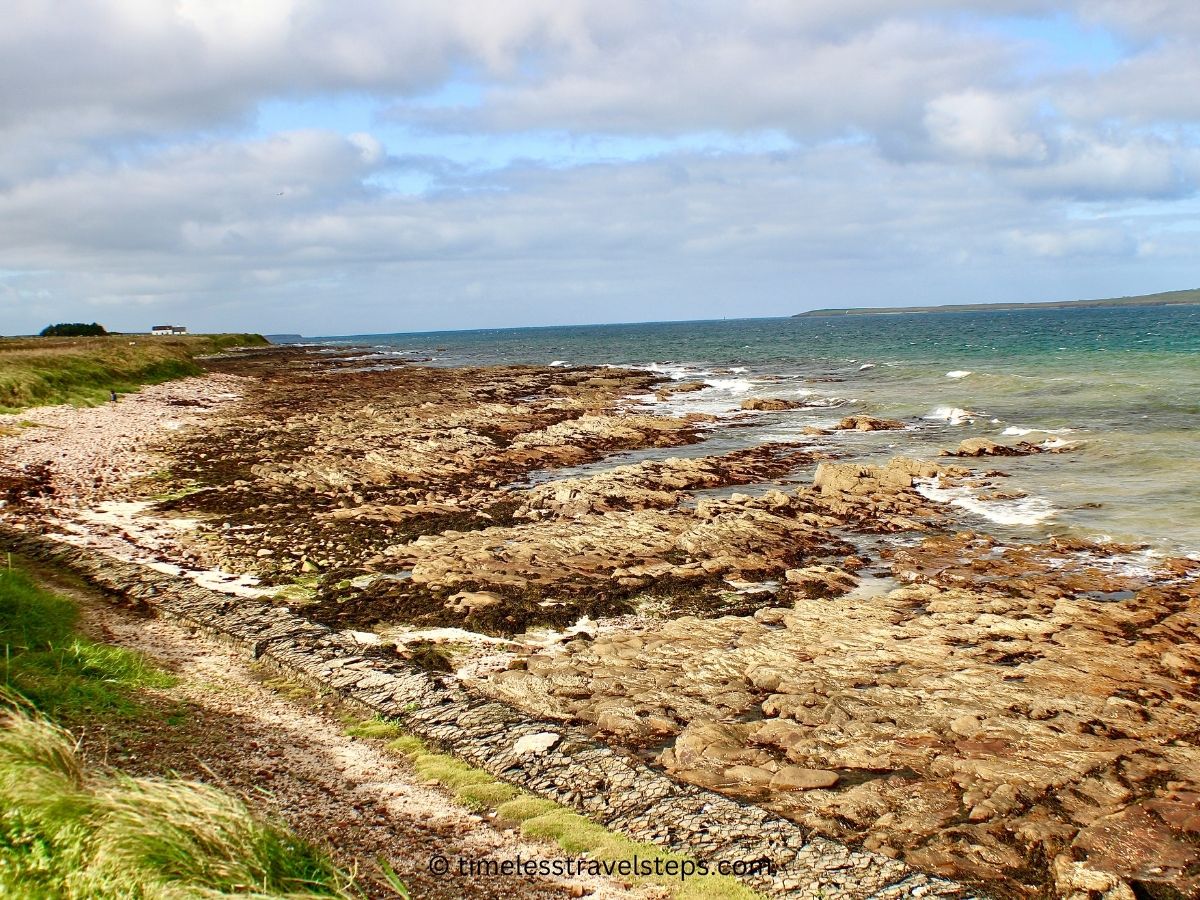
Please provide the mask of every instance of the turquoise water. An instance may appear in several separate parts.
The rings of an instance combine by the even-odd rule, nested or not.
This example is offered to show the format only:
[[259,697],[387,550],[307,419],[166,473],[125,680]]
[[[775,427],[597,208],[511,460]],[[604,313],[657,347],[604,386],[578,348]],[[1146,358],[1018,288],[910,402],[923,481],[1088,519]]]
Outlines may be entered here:
[[1200,553],[1200,306],[1043,310],[824,318],[738,320],[356,336],[344,339],[370,347],[363,364],[386,365],[392,360],[428,359],[434,365],[514,363],[631,365],[652,368],[672,378],[707,381],[709,388],[660,405],[672,412],[703,411],[729,416],[747,396],[776,396],[805,401],[804,410],[755,415],[752,427],[715,430],[703,453],[764,440],[798,439],[804,425],[830,425],[843,415],[862,412],[909,419],[915,426],[907,431],[839,435],[828,442],[829,449],[878,459],[899,454],[929,456],[977,434],[1002,441],[1079,442],[1073,453],[988,460],[979,467],[1009,473],[1001,487],[1027,496],[988,503],[969,496],[955,497],[966,523],[1031,537],[1064,531],[1120,540],[1144,541],[1166,552]]

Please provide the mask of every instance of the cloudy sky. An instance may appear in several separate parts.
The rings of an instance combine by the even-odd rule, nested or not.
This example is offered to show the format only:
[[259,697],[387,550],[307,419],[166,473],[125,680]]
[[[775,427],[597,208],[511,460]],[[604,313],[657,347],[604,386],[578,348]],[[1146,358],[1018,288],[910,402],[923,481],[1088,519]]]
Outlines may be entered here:
[[783,315],[813,307],[1102,297],[1200,286],[1200,4],[1192,0],[660,0],[9,0],[0,34],[0,333],[32,332],[52,321],[95,320],[125,331],[176,321],[198,330],[257,330],[325,334],[517,325]]

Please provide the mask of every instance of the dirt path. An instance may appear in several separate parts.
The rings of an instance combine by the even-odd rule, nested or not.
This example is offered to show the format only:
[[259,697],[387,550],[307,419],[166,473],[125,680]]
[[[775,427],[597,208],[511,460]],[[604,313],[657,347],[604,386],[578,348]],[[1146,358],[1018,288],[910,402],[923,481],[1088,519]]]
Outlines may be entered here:
[[[427,870],[432,857],[505,860],[565,857],[559,848],[525,841],[517,832],[496,827],[455,802],[446,792],[419,779],[404,760],[386,752],[380,742],[347,737],[333,701],[289,696],[267,685],[268,676],[221,644],[171,623],[113,607],[88,589],[49,572],[34,570],[49,589],[71,597],[83,609],[84,629],[99,639],[140,651],[179,678],[177,685],[150,698],[161,716],[94,729],[82,735],[86,754],[134,774],[174,773],[215,784],[246,797],[253,807],[285,820],[300,835],[330,847],[341,864],[371,878],[377,878],[376,858],[388,859],[417,898],[495,898],[499,900],[576,897],[648,900],[665,896],[659,889],[583,877],[567,880],[518,877],[436,877]],[[365,885],[373,897],[396,896],[378,880]]]

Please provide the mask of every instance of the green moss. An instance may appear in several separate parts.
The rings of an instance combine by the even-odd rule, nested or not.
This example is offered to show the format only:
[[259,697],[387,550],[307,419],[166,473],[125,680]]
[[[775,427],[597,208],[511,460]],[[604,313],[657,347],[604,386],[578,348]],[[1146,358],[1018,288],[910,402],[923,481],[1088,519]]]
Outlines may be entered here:
[[553,810],[562,808],[555,802],[525,794],[515,799],[498,806],[495,810],[498,816],[508,821],[520,823],[543,815]]
[[388,743],[388,748],[399,754],[409,756],[428,752],[425,746],[420,739],[412,735],[403,735]]
[[518,797],[520,792],[517,788],[502,782],[465,784],[456,791],[458,799],[474,810],[480,811],[487,810],[492,810]]
[[185,498],[206,489],[204,486],[196,483],[190,483],[182,486],[176,490],[152,494],[150,499],[156,502],[168,502]]
[[274,600],[295,605],[301,605],[312,602],[316,599],[321,579],[321,574],[309,574],[297,576],[293,579],[292,583],[284,586],[273,594]]
[[448,755],[434,753],[411,756],[414,770],[423,778],[433,780],[453,790],[474,785],[495,783],[495,779],[487,773],[469,766]]
[[379,717],[375,717],[352,725],[345,730],[345,734],[356,737],[389,739],[399,737],[402,733],[402,729],[395,723]]
[[678,889],[675,895],[677,900],[761,900],[762,895],[729,876],[707,875],[687,879]]
[[632,846],[628,841],[574,812],[560,806],[541,815],[524,821],[521,825],[522,834],[555,841],[564,849],[573,853],[613,849],[618,844],[623,850]]

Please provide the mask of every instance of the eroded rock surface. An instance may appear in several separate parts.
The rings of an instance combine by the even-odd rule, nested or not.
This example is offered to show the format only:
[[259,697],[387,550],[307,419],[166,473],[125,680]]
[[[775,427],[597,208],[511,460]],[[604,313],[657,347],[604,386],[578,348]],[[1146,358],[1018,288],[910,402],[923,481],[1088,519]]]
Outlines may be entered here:
[[[837,455],[868,442],[811,427],[795,441],[707,455],[697,444],[736,419],[661,414],[633,398],[704,390],[703,382],[667,385],[651,372],[517,367],[364,371],[337,355],[274,350],[211,364],[239,384],[238,394],[160,440],[163,469],[130,484],[100,471],[79,488],[40,455],[19,461],[50,468],[6,472],[4,517],[45,527],[44,507],[67,501],[132,500],[115,513],[83,519],[115,541],[138,542],[156,563],[220,568],[315,622],[356,633],[384,651],[394,635],[403,656],[470,693],[500,697],[532,714],[576,722],[683,779],[777,811],[810,830],[1013,896],[1172,897],[1200,894],[1196,802],[1200,792],[1200,618],[1196,561],[1146,557],[1136,548],[1069,540],[1006,544],[986,535],[959,531],[958,507],[931,499],[928,484],[972,490],[980,503],[1016,495],[963,467],[907,458],[869,466]],[[1050,447],[970,439],[955,454],[988,458]],[[840,430],[903,429],[898,421],[850,415]],[[465,666],[455,647],[465,639],[485,648]]]
[[1033,895],[1058,882],[1067,896],[1095,881],[1192,896],[1200,887],[1196,836],[1200,757],[1195,730],[1200,719],[1200,564],[1179,559],[1133,576],[1111,565],[1111,548],[1068,542],[1005,549],[989,538],[966,534],[934,537],[892,556],[894,575],[907,584],[880,596],[812,599],[793,592],[791,605],[763,609],[754,615],[703,620],[685,616],[642,632],[611,633],[530,655],[524,668],[488,677],[487,690],[517,705],[591,723],[600,733],[655,754],[668,770],[694,783],[764,804],[820,832],[901,857],[922,869],[1009,886],[1010,893]]

